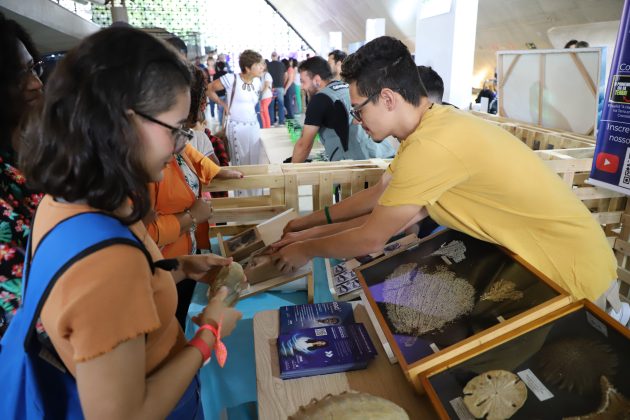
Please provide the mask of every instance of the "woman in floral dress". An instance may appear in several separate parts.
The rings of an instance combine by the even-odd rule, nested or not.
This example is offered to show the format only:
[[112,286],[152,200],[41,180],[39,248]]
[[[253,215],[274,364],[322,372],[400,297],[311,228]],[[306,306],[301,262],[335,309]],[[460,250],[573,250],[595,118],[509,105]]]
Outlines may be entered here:
[[29,115],[41,103],[43,86],[39,77],[42,72],[42,65],[30,36],[15,21],[5,19],[0,13],[0,188],[0,337],[2,335],[20,303],[20,293],[24,255],[31,224],[31,220],[41,196],[28,190],[25,178],[17,167],[17,156],[22,133]]

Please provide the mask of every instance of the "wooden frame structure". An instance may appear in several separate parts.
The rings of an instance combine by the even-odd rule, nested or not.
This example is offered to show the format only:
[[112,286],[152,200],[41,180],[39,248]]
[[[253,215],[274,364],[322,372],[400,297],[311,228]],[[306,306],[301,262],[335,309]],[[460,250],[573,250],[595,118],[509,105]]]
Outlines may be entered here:
[[[332,203],[333,197],[332,191],[335,185],[341,185],[341,197],[345,198],[378,182],[388,164],[387,160],[374,159],[361,161],[319,162],[296,164],[277,164],[233,167],[245,173],[245,178],[237,180],[214,180],[210,186],[204,186],[203,191],[231,191],[239,189],[262,188],[265,192],[264,196],[241,198],[218,198],[213,200],[215,211],[215,222],[237,222],[224,226],[214,226],[210,228],[211,236],[221,235],[235,235],[290,208],[299,209],[298,186],[310,186],[313,192],[312,201],[314,211]],[[595,142],[593,137],[564,131],[539,127],[507,118],[483,113],[471,112],[477,116],[512,133],[535,151],[538,156],[573,189],[574,193],[582,200],[602,227],[618,259],[619,267],[618,274],[621,281],[621,297],[630,303],[630,230],[630,204],[624,195],[585,183],[591,169]]]
[[[408,363],[394,336],[393,332],[382,314],[366,280],[363,271],[383,262],[415,247],[414,243],[410,247],[404,248],[388,256],[384,256],[362,266],[355,270],[367,300],[374,313],[380,328],[386,337],[394,354],[407,378],[420,394],[424,393],[421,376],[434,367],[449,360],[472,350],[482,344],[507,334],[514,330],[529,324],[533,321],[568,305],[571,303],[572,297],[542,273],[517,255],[502,247],[496,246],[501,250],[511,259],[533,274],[539,281],[555,291],[558,295],[505,320],[449,346],[438,350],[434,349],[434,353],[411,363]],[[421,243],[437,238],[446,233],[442,231],[425,238]]]

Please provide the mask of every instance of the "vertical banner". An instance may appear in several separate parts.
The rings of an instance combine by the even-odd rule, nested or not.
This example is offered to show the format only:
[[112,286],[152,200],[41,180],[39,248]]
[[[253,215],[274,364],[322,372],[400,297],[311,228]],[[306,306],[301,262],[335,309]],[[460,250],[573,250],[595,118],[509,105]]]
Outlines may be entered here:
[[590,177],[587,183],[630,195],[630,32],[630,2],[626,0],[624,6],[610,72],[601,118],[597,135],[597,142]]

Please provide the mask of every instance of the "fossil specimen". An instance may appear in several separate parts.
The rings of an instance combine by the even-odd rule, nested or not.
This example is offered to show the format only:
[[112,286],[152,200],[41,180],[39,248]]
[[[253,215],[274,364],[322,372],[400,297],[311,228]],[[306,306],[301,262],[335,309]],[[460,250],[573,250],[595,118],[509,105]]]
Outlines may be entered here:
[[418,268],[416,263],[401,265],[385,281],[383,287],[383,295],[385,299],[385,307],[387,315],[397,333],[412,335],[421,335],[439,329],[448,323],[473,310],[475,290],[466,280],[457,277],[444,266],[440,266],[432,273],[425,267]]
[[463,242],[458,240],[456,240],[448,243],[437,250],[430,255],[435,256],[444,256],[449,258],[458,263],[466,259],[465,254],[466,248]]
[[318,420],[322,419],[333,420],[351,420],[355,419],[368,420],[408,420],[409,418],[405,410],[394,403],[388,400],[365,393],[357,393],[345,392],[338,395],[329,394],[320,400],[314,399],[306,406],[300,407],[299,411],[288,418],[291,420]]
[[468,382],[463,390],[464,394],[464,403],[472,415],[476,418],[485,418],[489,420],[500,419],[508,419],[518,411],[524,404],[527,398],[527,388],[517,375],[505,370],[492,370],[477,376]]
[[602,400],[599,407],[595,412],[581,416],[564,418],[563,420],[630,420],[630,400],[616,390],[609,381],[605,375],[600,378],[602,396]]
[[536,365],[542,379],[547,383],[558,386],[560,389],[584,395],[596,391],[601,376],[611,377],[615,374],[618,363],[618,357],[608,345],[596,340],[577,337],[570,337],[556,340],[544,346],[536,356]]
[[222,267],[209,288],[208,295],[210,297],[214,296],[222,286],[226,286],[229,291],[225,301],[229,306],[233,306],[238,299],[240,293],[247,285],[242,267],[239,263],[233,262],[228,266]]
[[489,290],[482,294],[479,300],[485,301],[500,302],[508,300],[516,301],[523,297],[523,292],[516,289],[516,285],[512,282],[508,280],[500,279],[500,280],[492,284]]
[[258,240],[258,237],[256,233],[255,229],[250,229],[224,242],[231,253],[235,253],[236,251],[252,244]]

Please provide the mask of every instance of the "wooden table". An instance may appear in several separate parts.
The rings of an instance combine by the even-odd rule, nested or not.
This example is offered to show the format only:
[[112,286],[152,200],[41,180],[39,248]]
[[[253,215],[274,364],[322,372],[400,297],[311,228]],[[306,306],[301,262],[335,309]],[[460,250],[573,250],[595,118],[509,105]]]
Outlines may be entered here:
[[364,323],[379,355],[370,363],[367,369],[334,374],[287,380],[280,379],[279,364],[276,344],[279,328],[278,311],[262,311],[255,315],[253,323],[256,361],[257,390],[259,419],[264,420],[285,419],[299,410],[300,406],[308,404],[313,398],[321,398],[328,394],[335,394],[351,390],[365,392],[391,400],[405,409],[412,419],[433,419],[437,417],[426,397],[415,394],[412,387],[403,374],[399,366],[390,364],[370,322],[366,310],[361,304],[357,304],[354,312],[356,321]]
[[[273,164],[278,163],[282,163],[287,158],[292,156],[294,147],[294,143],[291,142],[287,127],[283,126],[261,130],[261,139],[264,151],[269,162]],[[310,155],[313,156],[324,150],[323,145],[319,142],[315,142],[311,151]]]

